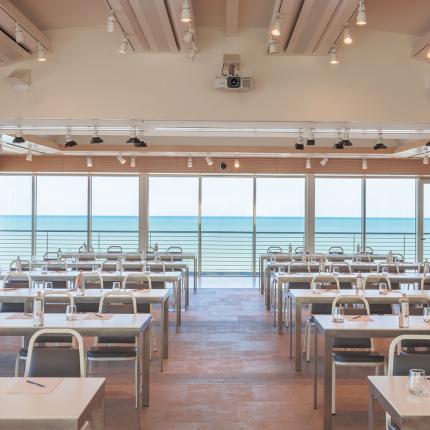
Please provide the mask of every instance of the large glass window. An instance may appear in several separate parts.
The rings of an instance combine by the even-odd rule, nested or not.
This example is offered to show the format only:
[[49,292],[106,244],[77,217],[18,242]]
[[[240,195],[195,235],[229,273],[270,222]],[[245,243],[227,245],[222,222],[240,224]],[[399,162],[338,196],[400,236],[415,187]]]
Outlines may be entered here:
[[54,252],[60,249],[63,251],[77,251],[82,244],[87,241],[87,177],[83,176],[47,176],[37,176],[36,221],[36,255],[41,258],[47,252]]
[[386,253],[390,251],[404,255],[406,259],[413,260],[416,258],[416,245],[415,200],[416,184],[415,179],[403,178],[372,178],[366,180],[366,245],[372,248],[375,253]]
[[287,252],[290,245],[293,249],[304,246],[305,189],[305,182],[304,178],[256,178],[256,250],[257,258],[269,248],[274,246],[282,248],[283,251]]
[[122,246],[123,251],[136,251],[139,247],[139,178],[136,176],[94,176],[92,179],[92,245],[97,252],[106,252],[107,248],[112,245]]
[[28,259],[31,255],[32,201],[32,177],[28,175],[27,176],[9,175],[2,175],[0,178],[0,194],[1,198],[0,213],[0,264],[4,267],[8,267],[9,263],[18,256]]
[[171,246],[179,246],[185,251],[198,253],[198,194],[199,180],[195,177],[151,177],[149,180],[149,244],[153,246],[156,242],[163,250]]
[[423,210],[424,215],[423,225],[423,233],[424,258],[430,259],[430,183],[424,183]]
[[315,178],[315,251],[328,253],[331,247],[341,247],[345,253],[350,254],[354,252],[358,244],[362,244],[361,232],[362,180],[359,178]]
[[216,273],[232,272],[241,273],[252,273],[253,267],[252,257],[253,253],[253,178],[229,177],[207,177],[202,179],[202,271]]

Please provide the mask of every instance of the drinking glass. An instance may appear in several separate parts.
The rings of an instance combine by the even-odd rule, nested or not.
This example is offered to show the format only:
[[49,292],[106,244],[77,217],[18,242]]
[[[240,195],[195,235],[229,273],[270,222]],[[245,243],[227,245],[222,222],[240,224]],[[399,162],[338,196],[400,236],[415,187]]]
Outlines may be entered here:
[[421,396],[428,396],[428,389],[426,376],[424,370],[420,369],[410,369],[409,373],[408,388],[409,392],[414,395]]
[[53,289],[53,283],[50,281],[46,281],[45,284],[45,289]]
[[98,270],[98,266],[97,265],[93,265],[92,268],[92,272],[97,272]]
[[334,266],[332,269],[333,276],[334,275],[339,275],[339,267]]
[[385,283],[379,283],[379,294],[384,295],[386,295],[388,292],[387,284]]
[[344,309],[340,307],[335,307],[333,311],[333,322],[340,323],[344,322]]
[[115,290],[120,290],[121,288],[121,282],[115,281],[117,282],[113,282],[113,284],[112,289]]
[[77,310],[76,305],[67,305],[66,310],[66,320],[68,321],[72,321],[77,319]]
[[430,307],[427,307],[427,306],[423,308],[423,318],[424,322],[429,322],[430,320]]
[[382,269],[382,273],[384,276],[388,275],[389,271],[388,272],[388,268],[387,266],[383,266]]

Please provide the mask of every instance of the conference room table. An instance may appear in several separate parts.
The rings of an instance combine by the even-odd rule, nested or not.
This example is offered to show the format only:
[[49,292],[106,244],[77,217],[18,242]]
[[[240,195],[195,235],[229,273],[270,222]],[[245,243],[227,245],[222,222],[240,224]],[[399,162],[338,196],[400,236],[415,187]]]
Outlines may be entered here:
[[318,371],[318,332],[323,338],[324,351],[323,354],[324,365],[323,384],[323,417],[324,422],[323,427],[324,430],[331,430],[333,417],[331,413],[332,401],[332,357],[333,345],[336,338],[394,338],[400,335],[409,334],[430,334],[430,323],[423,322],[423,316],[409,316],[409,328],[399,328],[399,319],[397,315],[371,315],[371,318],[347,319],[342,323],[333,322],[331,315],[314,315],[315,326],[314,337],[314,407],[316,410],[318,404],[317,393]]
[[430,429],[430,397],[411,395],[408,389],[408,376],[368,376],[369,392],[369,430],[374,430],[375,421],[374,412],[374,406],[377,401],[384,411],[390,415],[391,419],[401,430],[426,430]]
[[[293,315],[291,311],[289,314],[289,343],[290,359],[293,355],[293,343],[295,343],[294,353],[296,371],[301,371],[302,357],[301,351],[302,343],[302,335],[301,331],[302,319],[302,309],[304,305],[321,304],[332,304],[337,297],[348,296],[359,296],[363,297],[371,304],[398,304],[402,293],[406,294],[411,303],[430,303],[430,290],[419,291],[409,290],[390,290],[386,295],[379,294],[378,290],[369,289],[357,294],[356,290],[348,289],[342,289],[338,292],[336,289],[322,290],[318,293],[314,293],[309,289],[290,289],[289,294],[290,308],[292,311],[294,303],[294,311],[295,323],[293,329]],[[295,336],[295,342],[292,337]]]
[[[87,421],[90,425],[92,430],[104,430],[104,412],[105,378],[26,378],[0,377],[0,428],[11,430],[44,430],[48,429],[65,430],[80,430]],[[43,385],[43,387],[27,383],[28,379],[33,382]]]
[[[160,370],[164,371],[164,359],[168,359],[169,334],[168,325],[169,297],[169,293],[166,289],[136,290],[126,289],[121,291],[132,293],[135,299],[137,304],[149,304],[160,305],[161,310],[160,321],[161,328],[160,331],[160,341],[161,345],[160,356]],[[84,290],[84,295],[75,290],[69,290],[53,289],[49,295],[49,303],[63,303],[66,301],[63,292],[71,293],[75,304],[79,304],[83,303],[90,304],[98,304],[103,294],[111,290],[91,288]],[[33,301],[38,291],[34,289],[22,288],[5,288],[0,290],[0,303],[20,303],[24,304],[24,313],[32,313]]]
[[[149,272],[144,274],[149,276],[152,282],[156,282],[171,283],[175,285],[176,293],[175,299],[176,303],[176,331],[178,332],[181,325],[182,297],[182,272]],[[55,282],[56,281],[74,282],[80,271],[72,271],[28,271],[22,273],[28,273],[33,281]],[[127,275],[131,273],[142,274],[142,272],[94,272],[95,275],[100,274],[104,281],[113,282],[122,282]],[[0,280],[3,280],[8,272],[0,272]]]
[[[64,313],[46,313],[44,316],[44,323],[43,327],[35,327],[33,324],[33,317],[28,317],[24,314],[4,313],[0,313],[0,336],[17,336],[30,337],[41,328],[54,329],[72,329],[77,331],[84,337],[98,337],[107,336],[114,337],[118,336],[123,337],[135,337],[137,341],[136,343],[137,355],[137,375],[140,375],[137,382],[138,402],[138,407],[149,406],[150,398],[150,354],[151,336],[150,323],[153,317],[149,314],[112,314],[111,318],[107,319],[87,319],[87,314],[78,314],[77,320],[71,321],[67,321]],[[74,398],[70,397],[69,401]]]

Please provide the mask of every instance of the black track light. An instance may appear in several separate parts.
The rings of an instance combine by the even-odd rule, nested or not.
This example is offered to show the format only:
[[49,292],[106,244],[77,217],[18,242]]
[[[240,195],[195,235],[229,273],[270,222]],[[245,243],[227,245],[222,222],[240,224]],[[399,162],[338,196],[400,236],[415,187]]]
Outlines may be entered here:
[[67,130],[65,138],[65,148],[71,148],[75,146],[77,146],[77,142],[73,140],[73,139],[71,135],[71,131],[69,130]]
[[90,141],[90,144],[99,144],[104,142],[104,141],[98,134],[97,128],[94,128],[94,132],[92,137]]
[[340,142],[337,142],[332,146],[336,149],[340,149],[340,150],[344,149],[344,145],[343,141],[338,141]]
[[430,147],[430,139],[426,144],[427,147]]
[[342,142],[344,147],[352,146],[352,142],[349,139],[349,129],[345,129],[343,135]]
[[22,132],[21,126],[18,126],[17,130],[12,142],[15,143],[25,143],[25,139]]
[[139,139],[138,138],[138,143],[135,143],[134,146],[137,147],[147,147],[147,145],[143,140]]
[[376,144],[375,145],[373,149],[375,150],[386,149],[387,149],[387,146],[385,145],[381,142]]
[[296,143],[295,145],[295,149],[298,150],[304,150],[304,144],[300,143]]
[[306,144],[309,146],[315,146],[315,138],[314,129],[312,128],[307,131],[307,139]]
[[314,146],[315,144],[315,139],[307,139],[307,145],[310,146]]

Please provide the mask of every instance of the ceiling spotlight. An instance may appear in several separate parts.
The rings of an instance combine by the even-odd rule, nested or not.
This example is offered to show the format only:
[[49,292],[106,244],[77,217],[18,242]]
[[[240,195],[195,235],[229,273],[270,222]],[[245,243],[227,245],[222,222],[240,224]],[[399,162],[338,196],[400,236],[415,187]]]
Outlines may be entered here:
[[77,142],[73,140],[70,129],[68,129],[66,133],[65,140],[65,146],[66,148],[70,148],[76,146],[77,146]]
[[144,141],[141,135],[141,130],[137,130],[136,133],[136,137],[134,142],[134,146],[138,148],[145,147],[147,147],[147,145]]
[[300,129],[299,134],[297,141],[295,145],[295,149],[298,150],[304,150],[304,147],[302,133],[302,129],[301,131]]
[[108,16],[106,26],[106,30],[108,33],[112,33],[115,31],[116,19],[114,14],[112,10],[111,12],[112,13]]
[[31,160],[32,162],[32,151],[33,150],[29,149],[26,155],[26,161],[30,162]]
[[339,63],[338,57],[337,56],[337,52],[335,46],[332,46],[329,52],[329,63],[333,65],[335,65]]
[[428,154],[425,154],[424,158],[423,159],[423,163],[424,165],[428,165],[429,163],[429,158]]
[[426,55],[427,59],[430,59],[430,47],[427,51]]
[[365,4],[364,0],[360,0],[360,2],[358,8],[356,23],[357,25],[362,26],[367,24],[367,21],[365,9]]
[[91,157],[87,157],[86,162],[87,167],[93,167],[93,162]]
[[104,141],[103,139],[99,137],[98,133],[97,128],[94,128],[94,132],[92,137],[90,141],[90,144],[96,144],[103,143]]
[[344,146],[352,146],[352,143],[349,139],[349,129],[345,129],[343,135],[343,139],[342,141]]
[[387,147],[383,142],[383,136],[382,131],[379,131],[378,134],[377,138],[377,142],[374,147],[374,150],[387,149]]
[[38,42],[37,53],[37,59],[39,62],[43,62],[46,61],[46,58],[44,49],[40,42]]
[[311,128],[307,130],[307,140],[306,144],[309,146],[314,146],[315,144],[315,139],[314,130],[315,129]]
[[342,133],[339,129],[338,131],[338,139],[336,143],[334,144],[334,148],[337,149],[343,150],[344,148],[344,141],[342,135]]
[[189,52],[188,51],[187,57],[188,59],[194,61],[196,57],[198,52],[197,48],[193,42],[193,45]]
[[16,43],[21,44],[25,43],[24,42],[24,33],[22,28],[18,22],[16,22],[15,27],[15,39]]
[[128,50],[129,42],[126,36],[124,35],[123,39],[118,50],[118,53],[125,54],[126,54]]
[[236,158],[234,161],[234,167],[236,168],[240,168],[240,160]]
[[193,162],[192,157],[188,157],[187,166],[188,168],[192,168],[193,166]]
[[282,18],[280,13],[278,13],[275,20],[274,24],[271,31],[272,36],[279,37],[281,33],[281,28]]
[[25,143],[25,138],[23,137],[22,126],[18,126],[17,130],[12,142],[15,143]]
[[131,168],[135,168],[136,166],[136,159],[135,157],[131,157],[130,162],[130,166]]
[[320,162],[321,166],[323,166],[323,167],[327,164],[328,160],[327,156],[326,158],[325,156]]
[[307,158],[306,163],[306,169],[311,169],[312,165],[311,167],[311,162],[310,158]]
[[126,142],[127,144],[134,143],[138,143],[139,139],[137,137],[137,130],[131,128],[130,131],[130,137]]
[[188,0],[184,0],[183,2],[181,16],[181,21],[184,23],[190,23],[191,21],[191,14],[189,2]]
[[344,44],[349,45],[353,43],[353,41],[351,31],[349,25],[346,25],[343,32],[343,42]]
[[206,162],[208,166],[212,166],[213,165],[213,161],[208,154],[205,158]]
[[269,46],[268,50],[269,54],[274,54],[278,53],[278,49],[275,41],[272,36],[269,41]]
[[184,33],[183,37],[183,41],[186,43],[190,43],[194,41],[194,31],[191,26],[192,25],[189,25],[189,29]]
[[362,163],[362,170],[367,170],[368,166],[367,167],[367,162],[366,158],[363,158]]
[[121,165],[124,165],[126,163],[126,159],[120,154],[119,153],[117,157],[116,157],[118,161]]
[[427,147],[430,147],[430,139],[426,144]]

